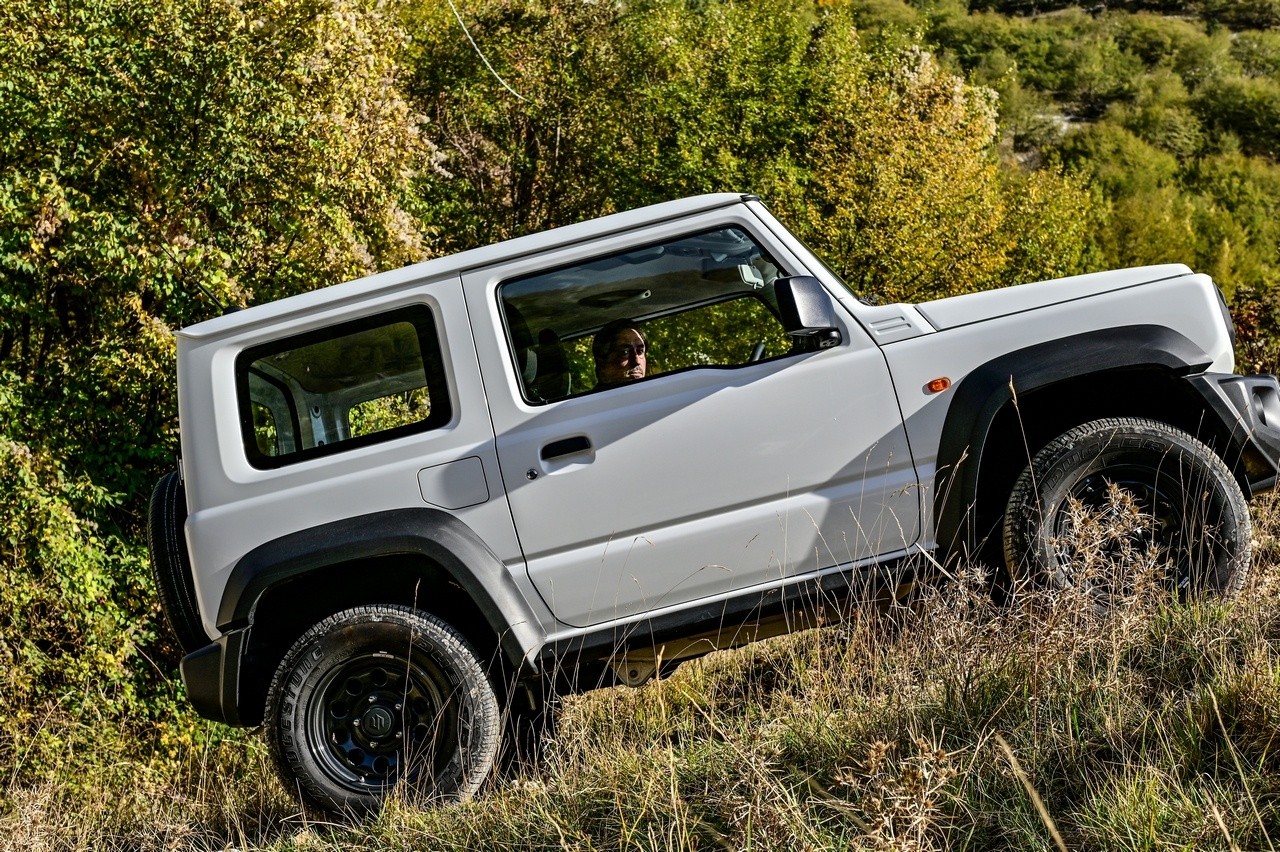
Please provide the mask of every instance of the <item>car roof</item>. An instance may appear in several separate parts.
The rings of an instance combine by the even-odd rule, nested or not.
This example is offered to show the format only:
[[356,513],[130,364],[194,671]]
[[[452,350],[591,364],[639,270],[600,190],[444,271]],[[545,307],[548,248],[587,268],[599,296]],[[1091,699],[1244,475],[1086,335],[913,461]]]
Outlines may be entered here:
[[183,328],[176,333],[178,337],[194,341],[211,339],[274,323],[286,318],[316,310],[358,302],[375,295],[391,293],[400,288],[419,285],[424,279],[438,279],[525,255],[601,238],[610,234],[741,203],[755,197],[738,193],[714,193],[665,202],[544,231],[429,260],[348,282],[323,287],[301,294],[235,311]]

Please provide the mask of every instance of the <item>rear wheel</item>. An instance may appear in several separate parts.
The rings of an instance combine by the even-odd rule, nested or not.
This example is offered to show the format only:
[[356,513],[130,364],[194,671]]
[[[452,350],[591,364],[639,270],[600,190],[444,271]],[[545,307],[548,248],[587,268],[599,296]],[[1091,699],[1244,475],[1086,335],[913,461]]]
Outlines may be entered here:
[[[1206,593],[1230,595],[1240,590],[1248,574],[1251,548],[1251,520],[1242,491],[1226,465],[1210,448],[1184,432],[1157,421],[1135,418],[1115,418],[1086,423],[1067,432],[1046,445],[1017,479],[1007,507],[1003,535],[1005,558],[1012,577],[1059,586],[1079,586],[1091,560],[1115,563],[1135,554],[1152,556],[1164,566],[1163,581],[1181,597]],[[1088,579],[1101,597],[1119,591],[1112,580]]]
[[414,800],[455,801],[475,794],[490,772],[499,748],[501,721],[495,693],[477,658],[460,634],[434,616],[399,606],[365,606],[338,613],[313,626],[294,644],[278,668],[268,693],[268,735],[272,756],[287,785],[298,790],[306,803],[327,811],[369,812],[376,809],[394,789]]

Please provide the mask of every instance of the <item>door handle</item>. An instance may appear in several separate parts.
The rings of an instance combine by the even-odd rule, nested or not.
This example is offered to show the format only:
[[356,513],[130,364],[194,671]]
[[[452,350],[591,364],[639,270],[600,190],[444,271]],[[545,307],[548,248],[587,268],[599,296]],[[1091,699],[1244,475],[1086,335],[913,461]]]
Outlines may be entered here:
[[574,436],[568,438],[560,439],[549,443],[542,448],[540,455],[544,462],[555,458],[580,452],[590,451],[591,447],[589,439],[585,436]]

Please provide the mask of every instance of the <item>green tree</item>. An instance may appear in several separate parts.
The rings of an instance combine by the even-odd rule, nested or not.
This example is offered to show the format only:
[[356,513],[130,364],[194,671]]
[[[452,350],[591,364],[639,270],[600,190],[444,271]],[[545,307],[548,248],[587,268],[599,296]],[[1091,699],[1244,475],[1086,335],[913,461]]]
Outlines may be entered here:
[[96,0],[72,5],[16,0],[0,6],[0,113],[6,116],[0,154],[0,366],[9,370],[21,401],[17,411],[27,435],[71,458],[108,490],[139,494],[174,449],[171,327],[215,314],[217,306],[273,298],[421,257],[424,237],[401,204],[412,168],[430,155],[397,82],[396,52],[402,44],[393,10],[371,2],[237,4],[220,0]]
[[[697,4],[660,0],[626,5],[574,4],[517,7],[490,0],[459,7],[481,55],[458,35],[450,10],[425,15],[415,26],[418,71],[413,88],[431,119],[442,171],[424,176],[422,191],[458,220],[443,239],[458,247],[693,193],[729,190],[756,191],[859,288],[885,296],[910,293],[925,297],[1042,274],[1009,266],[1015,234],[996,157],[995,96],[987,89],[970,87],[918,47],[863,47],[849,7],[798,10],[782,0],[752,3],[718,0]],[[1016,218],[1020,230],[1038,228],[1037,210],[1051,211],[1054,193],[1071,197],[1074,222],[1093,200],[1075,184],[1051,174],[1038,180],[1040,209],[1023,202]],[[1052,268],[1074,269],[1083,251],[1084,232],[1068,227],[1076,242],[1049,241],[1061,255],[1043,259]]]
[[13,0],[0,5],[0,318],[0,520],[6,608],[0,620],[1,755],[23,781],[83,748],[105,748],[114,731],[121,748],[145,750],[191,732],[178,722],[128,746],[121,728],[103,722],[153,718],[170,708],[174,689],[167,664],[174,649],[161,639],[140,529],[151,484],[177,451],[172,328],[217,314],[223,304],[236,305],[287,295],[423,257],[429,243],[412,210],[412,174],[432,161],[418,118],[401,93],[398,56],[405,43],[396,5],[363,0],[234,2],[230,0],[88,0],[78,3]]
[[1236,34],[1231,44],[1231,57],[1239,62],[1244,75],[1275,78],[1280,76],[1280,31],[1248,31]]
[[1205,137],[1201,123],[1191,106],[1189,95],[1180,77],[1166,69],[1160,69],[1139,79],[1132,102],[1115,104],[1107,111],[1106,120],[1124,127],[1146,142],[1183,160],[1198,154],[1205,145]]
[[1245,152],[1264,156],[1274,161],[1280,157],[1280,80],[1252,77],[1226,77],[1208,82],[1197,90],[1193,103],[1204,124],[1219,134],[1230,133],[1238,137]]

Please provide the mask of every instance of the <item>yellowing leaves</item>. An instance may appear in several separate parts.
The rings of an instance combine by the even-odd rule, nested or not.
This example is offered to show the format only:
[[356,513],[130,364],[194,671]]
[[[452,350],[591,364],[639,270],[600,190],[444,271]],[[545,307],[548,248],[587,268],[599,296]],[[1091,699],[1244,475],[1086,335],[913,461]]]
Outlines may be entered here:
[[[1078,271],[1088,231],[1051,220],[1069,208],[1071,222],[1092,221],[1093,197],[1054,172],[1035,177],[1035,193],[1023,193],[995,157],[997,104],[993,91],[968,85],[920,48],[865,48],[847,8],[804,11],[780,0],[703,3],[653,2],[633,5],[515,4],[478,0],[462,4],[462,13],[486,58],[525,99],[511,98],[442,13],[421,22],[415,64],[433,116],[425,130],[437,144],[445,171],[424,177],[423,190],[448,217],[435,220],[443,245],[459,248],[665,199],[709,191],[737,190],[758,193],[860,291],[885,297],[926,297],[1040,277],[1039,266]],[[1044,226],[1057,234],[1020,250],[1023,235]]]

